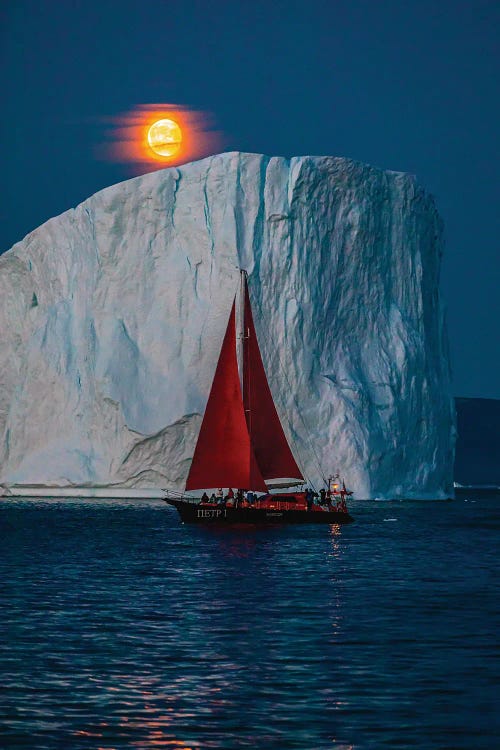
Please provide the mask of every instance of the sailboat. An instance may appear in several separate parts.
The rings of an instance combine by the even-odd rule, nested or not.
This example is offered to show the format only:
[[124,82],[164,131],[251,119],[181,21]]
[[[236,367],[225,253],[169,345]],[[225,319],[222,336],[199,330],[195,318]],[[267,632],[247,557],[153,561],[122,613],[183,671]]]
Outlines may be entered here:
[[[311,489],[296,491],[305,481],[286,438],[275,406],[264,368],[255,329],[249,295],[247,273],[240,271],[239,333],[236,332],[238,292],[234,298],[212,385],[183,495],[179,497],[167,492],[163,500],[177,509],[183,522],[239,524],[314,523],[340,524],[352,521],[346,506],[346,496],[353,494],[337,484],[321,492],[323,504],[315,503],[315,493]],[[202,498],[190,496],[190,492],[204,490]],[[278,494],[269,491],[279,487],[289,489]]]

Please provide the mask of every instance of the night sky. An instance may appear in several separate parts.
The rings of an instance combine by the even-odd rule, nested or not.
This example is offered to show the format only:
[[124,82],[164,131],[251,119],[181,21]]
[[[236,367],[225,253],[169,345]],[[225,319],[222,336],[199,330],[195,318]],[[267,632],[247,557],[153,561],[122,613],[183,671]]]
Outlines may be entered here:
[[500,398],[500,357],[499,148],[498,143],[500,6],[499,2],[333,0],[298,2],[291,0],[140,2],[130,0],[68,1],[5,0],[0,11],[2,86],[1,250],[6,250],[37,226],[103,188],[132,176],[129,165],[98,160],[95,149],[105,138],[105,120],[142,104],[168,102],[212,112],[225,136],[224,150],[237,150],[287,156],[307,154],[345,156],[384,168],[413,173],[434,196],[445,222],[447,245],[442,277],[442,293],[447,308],[456,395]]

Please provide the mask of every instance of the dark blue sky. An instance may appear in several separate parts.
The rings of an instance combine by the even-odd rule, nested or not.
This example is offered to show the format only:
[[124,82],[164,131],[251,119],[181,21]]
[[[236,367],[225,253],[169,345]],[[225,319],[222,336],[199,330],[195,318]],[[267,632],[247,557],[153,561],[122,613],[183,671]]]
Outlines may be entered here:
[[138,104],[173,102],[213,112],[227,139],[225,148],[279,155],[328,154],[351,157],[383,168],[411,172],[434,194],[446,226],[447,245],[441,288],[447,308],[454,373],[454,393],[466,396],[500,397],[500,305],[499,72],[500,4],[489,0],[456,1],[292,0],[138,2],[134,0],[60,1],[5,0],[1,12],[0,56],[3,84],[1,131],[2,149],[1,250],[5,250],[42,222],[76,204],[98,190],[130,176],[127,166],[95,160],[95,145],[104,139],[102,118],[133,109]]

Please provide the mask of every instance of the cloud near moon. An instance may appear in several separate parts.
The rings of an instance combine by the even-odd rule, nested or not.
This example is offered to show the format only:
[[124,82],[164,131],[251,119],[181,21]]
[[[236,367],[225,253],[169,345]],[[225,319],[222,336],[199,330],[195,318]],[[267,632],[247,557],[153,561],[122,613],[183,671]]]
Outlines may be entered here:
[[213,117],[206,113],[171,104],[140,105],[130,112],[122,114],[110,121],[111,126],[107,134],[107,143],[99,151],[105,159],[128,164],[133,173],[138,174],[199,159],[222,150],[224,140],[221,132],[215,129]]

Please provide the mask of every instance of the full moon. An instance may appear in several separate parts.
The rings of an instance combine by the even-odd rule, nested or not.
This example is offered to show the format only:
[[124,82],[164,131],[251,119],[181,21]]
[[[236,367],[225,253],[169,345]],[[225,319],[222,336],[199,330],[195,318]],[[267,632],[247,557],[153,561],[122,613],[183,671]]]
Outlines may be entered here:
[[148,143],[153,152],[164,157],[172,157],[179,151],[182,139],[182,132],[179,126],[174,120],[168,119],[162,119],[157,121],[149,128],[148,135]]

